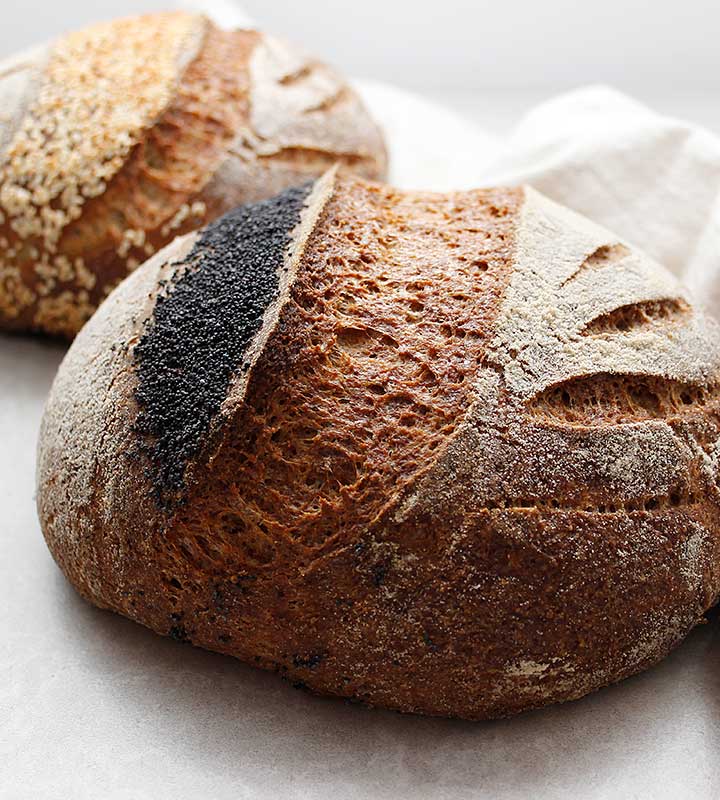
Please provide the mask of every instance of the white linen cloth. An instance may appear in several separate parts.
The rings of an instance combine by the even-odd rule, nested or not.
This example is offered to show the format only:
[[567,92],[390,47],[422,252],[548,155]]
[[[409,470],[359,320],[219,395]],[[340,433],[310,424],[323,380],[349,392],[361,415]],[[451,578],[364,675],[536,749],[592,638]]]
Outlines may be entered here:
[[720,137],[692,123],[663,116],[611,88],[599,86],[586,88],[562,95],[530,111],[515,129],[501,155],[477,175],[480,182],[490,184],[529,183],[548,196],[588,216],[642,249],[683,279],[702,298],[720,311]]
[[392,156],[397,160],[392,167],[391,180],[404,188],[450,189],[528,183],[553,199],[579,211],[639,247],[684,280],[702,303],[720,317],[720,137],[690,122],[667,117],[606,86],[590,86],[557,97],[530,110],[502,145],[497,139],[441,108],[431,109],[426,102],[391,87],[361,82],[357,83],[375,117],[386,127]]

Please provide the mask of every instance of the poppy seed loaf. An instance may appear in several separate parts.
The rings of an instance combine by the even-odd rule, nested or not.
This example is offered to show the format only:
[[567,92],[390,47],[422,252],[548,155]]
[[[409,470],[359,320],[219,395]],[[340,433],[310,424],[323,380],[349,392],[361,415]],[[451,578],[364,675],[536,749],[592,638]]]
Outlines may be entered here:
[[222,31],[201,15],[175,12],[139,16],[95,25],[0,64],[0,99],[4,103],[0,129],[0,329],[33,330],[72,337],[108,292],[135,267],[177,235],[199,227],[238,204],[270,197],[284,188],[318,176],[336,162],[368,178],[383,178],[387,164],[382,137],[354,92],[327,67],[268,36],[253,30]]
[[403,711],[474,718],[495,717],[574,698],[644,669],[659,660],[697,624],[720,593],[720,547],[716,444],[720,430],[718,327],[694,308],[671,275],[613,235],[526,188],[481,190],[444,195],[408,193],[330,172],[320,180],[233,211],[201,232],[177,239],[117,288],[74,342],[57,376],[45,413],[39,446],[38,507],[45,538],[62,571],[86,598],[168,635],[271,669],[311,689]]

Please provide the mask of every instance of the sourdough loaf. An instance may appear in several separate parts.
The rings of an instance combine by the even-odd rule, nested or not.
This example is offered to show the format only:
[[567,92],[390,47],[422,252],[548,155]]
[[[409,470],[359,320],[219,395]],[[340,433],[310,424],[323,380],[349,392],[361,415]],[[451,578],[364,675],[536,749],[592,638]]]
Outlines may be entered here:
[[59,372],[45,412],[39,447],[38,509],[46,541],[66,576],[87,599],[182,641],[236,656],[312,689],[404,711],[475,718],[495,717],[574,698],[651,666],[698,624],[720,593],[720,537],[717,480],[719,338],[716,324],[695,309],[671,275],[623,241],[529,189],[491,189],[443,195],[408,193],[330,172],[320,180],[233,211],[203,231],[175,240],[116,289],[75,341]]
[[194,229],[238,204],[257,200],[321,174],[336,161],[366,177],[383,178],[387,162],[381,135],[354,92],[327,67],[272,38],[254,30],[222,31],[202,16],[177,11],[99,23],[0,65],[0,329],[31,330],[73,336],[108,292],[142,261],[177,235]]

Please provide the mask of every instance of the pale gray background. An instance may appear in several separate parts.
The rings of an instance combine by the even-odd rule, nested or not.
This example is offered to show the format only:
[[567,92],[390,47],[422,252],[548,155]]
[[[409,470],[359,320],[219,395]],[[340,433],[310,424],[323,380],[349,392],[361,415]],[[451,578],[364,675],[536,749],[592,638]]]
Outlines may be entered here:
[[[556,89],[599,80],[611,82],[628,91],[650,88],[717,89],[720,82],[717,35],[720,30],[720,5],[714,0],[609,0],[591,3],[580,0],[333,0],[240,0],[240,4],[266,27],[295,39],[352,73],[387,80],[418,89],[463,87],[472,89],[521,88],[533,87]],[[173,5],[159,0],[64,0],[23,0],[5,4],[0,35],[0,55],[64,29],[98,18]]]

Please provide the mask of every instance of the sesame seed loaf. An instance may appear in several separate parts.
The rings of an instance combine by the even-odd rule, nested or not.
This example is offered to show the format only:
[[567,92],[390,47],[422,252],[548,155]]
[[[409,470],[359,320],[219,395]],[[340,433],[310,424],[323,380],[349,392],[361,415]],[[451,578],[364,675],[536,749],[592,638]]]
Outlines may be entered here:
[[116,289],[76,339],[57,376],[46,410],[39,443],[38,508],[45,538],[60,567],[84,597],[172,637],[243,659],[316,691],[409,712],[476,718],[503,716],[548,703],[576,698],[655,664],[696,625],[720,594],[720,542],[717,449],[720,426],[718,327],[695,308],[670,274],[618,238],[527,188],[481,190],[444,195],[405,192],[330,172],[319,180],[229,213],[202,231],[174,241]]
[[66,35],[54,43],[0,64],[0,236],[0,329],[31,330],[72,337],[114,286],[140,263],[179,234],[198,228],[236,205],[270,197],[285,188],[318,176],[336,162],[368,178],[384,177],[387,158],[382,137],[354,92],[327,67],[267,35],[251,30],[222,31],[201,15],[173,12],[115,20]]

